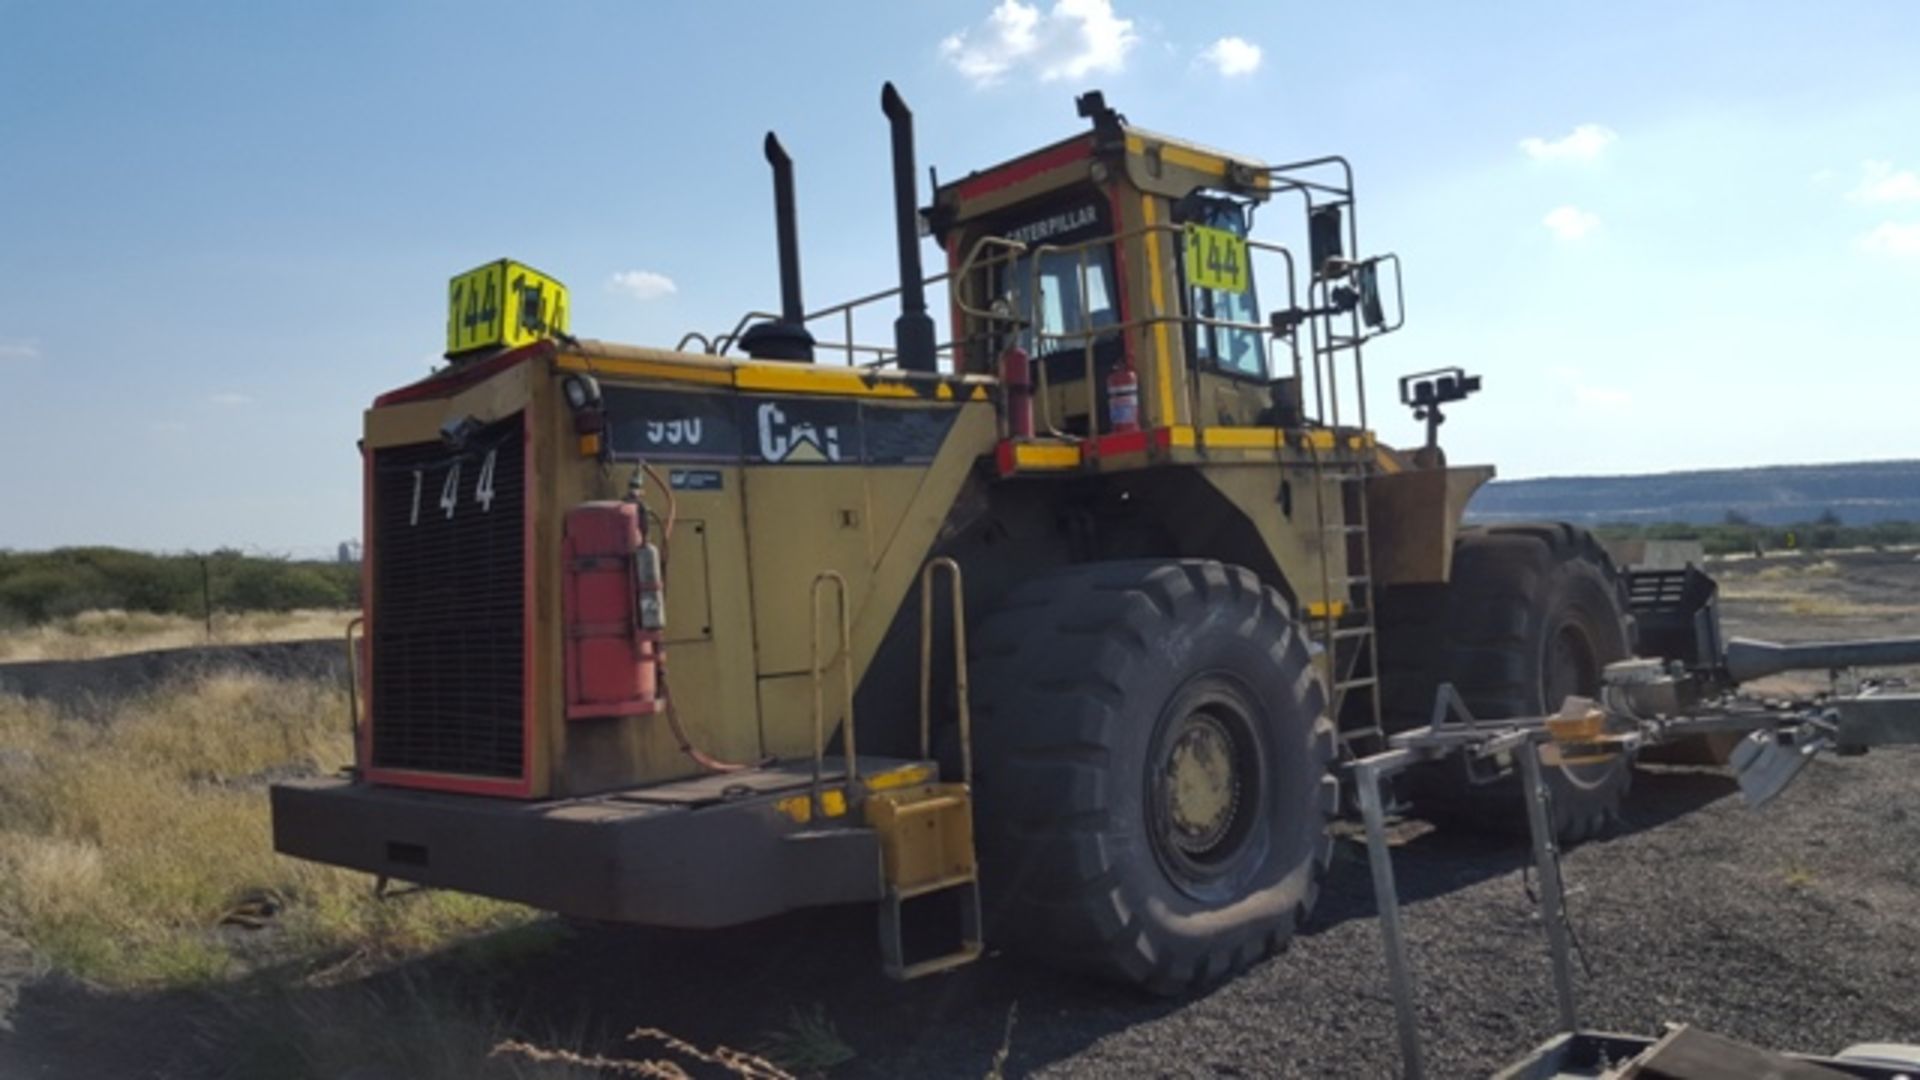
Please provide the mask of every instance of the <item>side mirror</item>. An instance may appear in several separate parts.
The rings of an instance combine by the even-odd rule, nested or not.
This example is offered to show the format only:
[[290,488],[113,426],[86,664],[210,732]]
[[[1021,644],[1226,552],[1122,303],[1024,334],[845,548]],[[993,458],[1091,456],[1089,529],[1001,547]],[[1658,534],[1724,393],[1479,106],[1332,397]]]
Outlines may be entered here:
[[1343,215],[1338,205],[1317,207],[1309,214],[1309,248],[1312,273],[1324,276],[1330,261],[1344,258],[1344,224]]
[[1367,326],[1375,330],[1381,330],[1386,324],[1383,302],[1379,289],[1377,260],[1370,260],[1359,265],[1356,272],[1359,295],[1360,313]]

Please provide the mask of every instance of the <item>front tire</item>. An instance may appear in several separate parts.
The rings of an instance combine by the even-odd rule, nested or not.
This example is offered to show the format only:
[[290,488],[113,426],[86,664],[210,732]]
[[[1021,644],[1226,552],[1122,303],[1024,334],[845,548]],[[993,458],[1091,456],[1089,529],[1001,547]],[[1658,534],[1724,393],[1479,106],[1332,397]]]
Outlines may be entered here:
[[972,665],[982,872],[991,923],[997,935],[1054,963],[1171,994],[1205,987],[1284,946],[1311,908],[1332,849],[1326,827],[1338,808],[1338,783],[1329,772],[1336,746],[1322,682],[1283,600],[1250,571],[1212,561],[1153,561],[1088,563],[1019,586],[981,626]]

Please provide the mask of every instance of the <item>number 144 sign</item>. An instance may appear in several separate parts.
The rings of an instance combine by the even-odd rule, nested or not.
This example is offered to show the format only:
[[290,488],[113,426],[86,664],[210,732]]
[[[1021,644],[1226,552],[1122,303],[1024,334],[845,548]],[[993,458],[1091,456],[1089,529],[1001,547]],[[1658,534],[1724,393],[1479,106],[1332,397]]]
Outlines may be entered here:
[[1246,239],[1226,230],[1191,224],[1185,227],[1186,268],[1189,283],[1196,287],[1237,293],[1246,291],[1249,284],[1248,249]]

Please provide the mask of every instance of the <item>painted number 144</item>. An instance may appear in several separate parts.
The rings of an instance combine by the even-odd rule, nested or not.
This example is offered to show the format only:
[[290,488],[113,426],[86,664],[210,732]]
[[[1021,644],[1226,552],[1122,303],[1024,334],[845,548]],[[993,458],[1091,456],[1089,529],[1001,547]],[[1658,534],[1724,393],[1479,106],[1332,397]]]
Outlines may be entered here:
[[[495,496],[494,482],[497,453],[496,449],[489,450],[482,462],[473,493],[473,501],[478,503],[483,513],[490,512]],[[438,506],[448,521],[453,518],[459,504],[463,463],[457,460],[452,463],[441,485]],[[420,523],[421,500],[426,481],[426,469],[414,469],[413,474],[413,485],[409,524],[414,527]]]

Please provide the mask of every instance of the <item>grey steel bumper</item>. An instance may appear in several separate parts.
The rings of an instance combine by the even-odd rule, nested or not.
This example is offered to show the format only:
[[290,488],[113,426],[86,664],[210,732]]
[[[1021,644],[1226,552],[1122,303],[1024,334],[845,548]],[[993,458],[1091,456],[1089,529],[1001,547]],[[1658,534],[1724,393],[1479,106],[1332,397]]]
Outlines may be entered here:
[[723,928],[803,907],[878,900],[884,893],[878,841],[872,830],[813,828],[797,823],[774,806],[789,790],[700,805],[668,804],[611,797],[534,803],[379,787],[340,778],[277,783],[271,790],[274,847],[280,853],[408,881],[519,902],[576,917],[689,928]]

